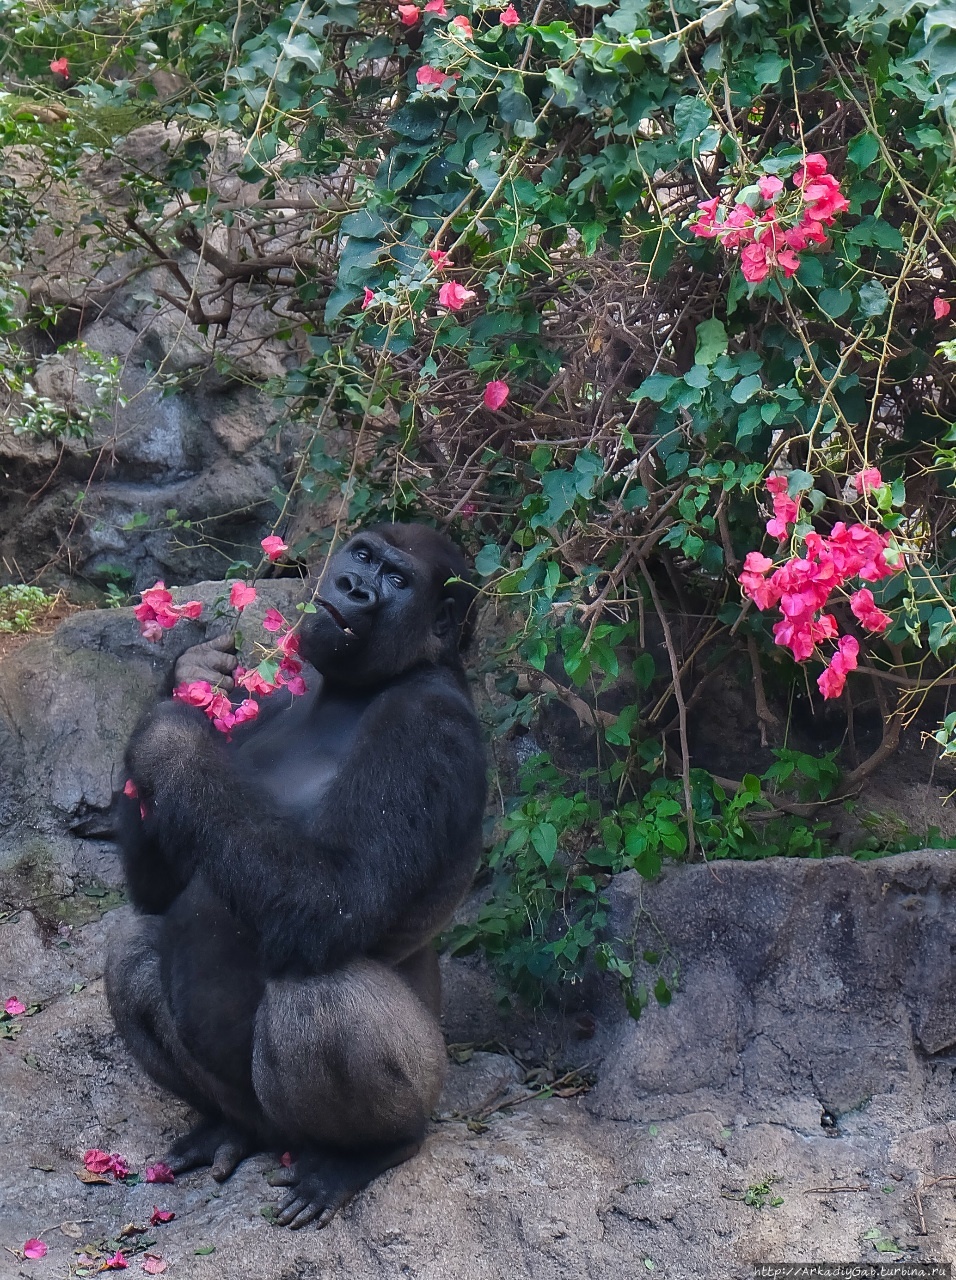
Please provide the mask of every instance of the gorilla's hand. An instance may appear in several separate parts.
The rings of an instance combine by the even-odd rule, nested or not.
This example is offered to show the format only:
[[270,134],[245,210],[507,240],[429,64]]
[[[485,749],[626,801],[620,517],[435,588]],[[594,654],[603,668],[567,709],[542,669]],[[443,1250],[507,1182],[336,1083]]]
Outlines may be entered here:
[[227,692],[235,688],[231,674],[239,663],[235,653],[235,635],[225,633],[188,649],[177,660],[174,670],[174,684],[178,684],[205,681]]
[[161,703],[139,723],[127,749],[126,762],[129,775],[143,797],[152,795],[160,784],[170,782],[183,770],[194,768],[214,750],[211,740],[216,736],[208,720],[198,708],[175,702]]

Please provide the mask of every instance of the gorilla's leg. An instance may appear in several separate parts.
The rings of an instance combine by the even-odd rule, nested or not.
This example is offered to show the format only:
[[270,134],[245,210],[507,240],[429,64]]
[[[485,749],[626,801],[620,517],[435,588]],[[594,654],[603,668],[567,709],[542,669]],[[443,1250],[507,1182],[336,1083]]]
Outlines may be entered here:
[[205,1117],[201,1123],[177,1142],[164,1159],[175,1173],[209,1163],[217,1181],[228,1177],[245,1157],[258,1147],[252,1133],[263,1124],[254,1098],[228,1085],[197,1062],[184,1046],[178,1032],[161,981],[160,935],[162,923],[159,917],[133,916],[115,929],[106,965],[106,986],[110,1010],[119,1031],[136,1060],[157,1084],[189,1103]]
[[[411,1157],[419,1149],[427,1120],[439,1097],[446,1068],[446,1052],[437,1019],[400,973],[376,961],[356,960],[331,973],[296,982],[270,982],[258,1012],[253,1058],[253,1080],[263,1111],[278,1131],[287,1134],[291,1145],[308,1144],[293,1170],[273,1180],[294,1187],[279,1208],[278,1223],[298,1227],[316,1218],[324,1226],[349,1199],[383,1171]],[[420,962],[424,972],[431,962]]]

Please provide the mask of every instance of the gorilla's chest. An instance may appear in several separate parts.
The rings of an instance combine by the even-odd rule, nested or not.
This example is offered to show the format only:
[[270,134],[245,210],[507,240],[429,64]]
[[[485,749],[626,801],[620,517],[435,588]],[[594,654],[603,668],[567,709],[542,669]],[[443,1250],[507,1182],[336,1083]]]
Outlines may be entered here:
[[264,788],[282,811],[291,814],[312,810],[335,780],[345,765],[361,732],[371,699],[366,696],[327,696],[318,699],[311,707],[297,703],[264,726],[244,743],[239,754],[241,766]]

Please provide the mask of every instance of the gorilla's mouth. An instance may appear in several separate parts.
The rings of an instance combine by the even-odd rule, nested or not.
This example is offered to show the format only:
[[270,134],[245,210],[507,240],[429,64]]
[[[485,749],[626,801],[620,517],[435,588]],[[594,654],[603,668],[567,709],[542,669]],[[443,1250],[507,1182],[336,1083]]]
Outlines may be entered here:
[[316,597],[316,603],[322,606],[328,613],[339,628],[346,636],[354,636],[355,633],[350,628],[341,614],[334,606],[324,599],[320,597]]

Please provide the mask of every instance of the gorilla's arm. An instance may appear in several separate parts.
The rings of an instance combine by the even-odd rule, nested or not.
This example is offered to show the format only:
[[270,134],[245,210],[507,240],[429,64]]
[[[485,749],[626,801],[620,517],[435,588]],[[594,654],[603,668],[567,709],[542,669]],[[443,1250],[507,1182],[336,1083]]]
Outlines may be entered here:
[[331,787],[306,819],[296,820],[280,813],[267,795],[242,774],[221,739],[196,709],[166,703],[141,725],[130,744],[129,771],[148,807],[144,828],[177,878],[189,879],[197,869],[261,940],[263,962],[273,976],[292,968],[320,971],[352,954],[367,952],[401,924],[415,904],[448,888],[453,902],[467,888],[484,801],[484,757],[474,711],[449,675],[437,674],[392,688],[370,709]]

